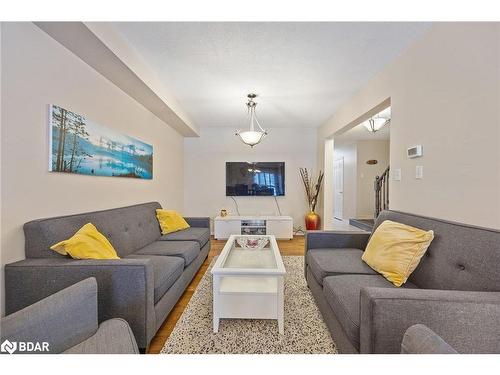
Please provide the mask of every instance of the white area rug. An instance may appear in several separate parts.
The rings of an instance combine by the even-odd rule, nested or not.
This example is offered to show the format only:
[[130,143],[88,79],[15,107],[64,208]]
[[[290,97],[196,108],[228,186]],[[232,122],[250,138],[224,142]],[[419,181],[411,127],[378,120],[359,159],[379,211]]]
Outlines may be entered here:
[[285,332],[283,336],[279,334],[276,320],[261,320],[221,319],[218,334],[213,334],[212,329],[212,277],[210,273],[211,265],[201,281],[161,352],[169,354],[206,354],[211,353],[230,354],[292,354],[335,353],[336,349],[328,330],[306,284],[303,268],[303,257],[297,256],[284,256],[283,260],[287,272],[285,280]]

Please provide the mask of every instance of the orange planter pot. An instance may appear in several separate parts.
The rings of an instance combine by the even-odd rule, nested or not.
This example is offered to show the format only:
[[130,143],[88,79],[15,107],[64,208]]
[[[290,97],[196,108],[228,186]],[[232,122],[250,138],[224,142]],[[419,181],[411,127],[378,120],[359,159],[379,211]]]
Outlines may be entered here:
[[320,228],[320,219],[319,215],[312,211],[305,215],[305,221],[306,229],[309,230],[319,230]]

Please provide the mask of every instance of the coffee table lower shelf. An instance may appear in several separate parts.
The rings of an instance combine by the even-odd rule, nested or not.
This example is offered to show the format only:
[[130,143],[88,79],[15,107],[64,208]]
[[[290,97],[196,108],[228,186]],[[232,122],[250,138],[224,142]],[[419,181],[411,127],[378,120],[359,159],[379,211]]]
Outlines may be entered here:
[[280,334],[284,334],[284,276],[218,276],[214,275],[213,280],[213,329],[214,333],[218,332],[220,319],[226,318],[241,319],[275,319],[278,323],[278,329]]

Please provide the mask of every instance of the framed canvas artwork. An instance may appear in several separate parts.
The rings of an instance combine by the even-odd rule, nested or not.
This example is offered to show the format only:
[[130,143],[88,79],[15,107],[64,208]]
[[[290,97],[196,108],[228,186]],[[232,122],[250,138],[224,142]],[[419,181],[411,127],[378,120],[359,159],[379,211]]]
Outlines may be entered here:
[[49,105],[49,150],[50,155],[49,166],[49,171],[68,173],[101,176],[138,178],[143,179],[153,179],[153,147],[145,142],[92,122],[83,116],[56,105]]

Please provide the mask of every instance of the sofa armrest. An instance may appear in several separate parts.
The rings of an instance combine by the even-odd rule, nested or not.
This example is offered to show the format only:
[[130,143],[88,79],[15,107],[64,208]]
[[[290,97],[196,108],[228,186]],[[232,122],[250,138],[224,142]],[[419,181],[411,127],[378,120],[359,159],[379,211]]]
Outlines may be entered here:
[[438,335],[436,333],[426,326],[421,324],[416,324],[408,328],[403,337],[403,340],[401,344],[401,354],[458,354],[456,350],[454,349]]
[[362,288],[360,295],[360,353],[399,353],[404,333],[409,327],[415,324],[424,324],[433,330],[460,353],[483,353],[500,352],[500,292],[483,292],[440,290],[376,288]]
[[184,218],[188,224],[192,227],[210,228],[210,218],[208,217],[184,217]]
[[49,353],[60,353],[80,343],[95,334],[98,329],[97,300],[97,284],[95,278],[87,278],[16,312],[3,318],[1,322],[1,341],[8,340],[16,342],[44,342],[48,344],[47,349]]
[[98,287],[98,321],[100,322],[113,318],[122,318],[129,323],[135,335],[139,347],[145,348],[156,332],[156,325],[154,307],[154,280],[153,265],[149,259],[80,260],[76,260],[68,258],[31,258],[5,266],[6,313],[11,313],[19,310],[81,280],[91,277],[95,277]]
[[363,250],[365,249],[371,233],[367,232],[343,231],[306,231],[305,238],[305,249],[306,253],[309,249],[320,248],[355,248]]
[[139,350],[137,346],[135,338],[128,323],[119,317],[114,319],[107,320],[99,325],[97,332],[86,340],[77,345],[70,348],[63,353],[65,354],[139,354]]

